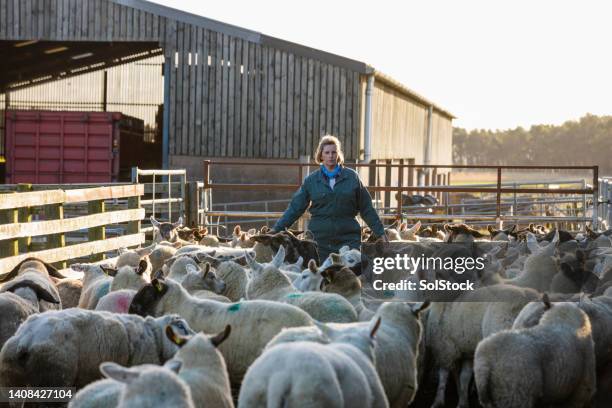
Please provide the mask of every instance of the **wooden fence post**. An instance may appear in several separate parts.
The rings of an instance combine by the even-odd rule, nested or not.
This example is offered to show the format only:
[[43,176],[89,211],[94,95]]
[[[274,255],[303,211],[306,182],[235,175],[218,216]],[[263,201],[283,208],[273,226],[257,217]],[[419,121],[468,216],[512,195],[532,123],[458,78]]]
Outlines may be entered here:
[[[30,207],[23,207],[18,210],[18,223],[30,223],[32,220],[32,216]],[[31,237],[25,237],[19,239],[19,253],[25,253],[29,252],[32,239]],[[25,192],[32,191],[32,184],[19,184],[17,187],[18,192]]]
[[[134,221],[129,221],[127,231],[128,229],[128,234],[133,234],[140,233],[141,229],[141,220],[136,220]],[[128,197],[128,209],[136,209],[141,208],[140,201],[140,196]]]
[[[91,241],[105,240],[105,225],[97,227],[89,228],[88,231],[88,239],[91,243]],[[88,214],[105,213],[105,207],[104,200],[96,200],[88,203]],[[102,253],[90,255],[90,262],[96,262],[105,259],[105,255],[106,254]]]
[[[63,203],[62,203],[45,206],[45,218],[50,220],[55,219],[64,219],[64,212]],[[64,232],[59,234],[53,234],[47,235],[47,249],[65,247],[65,236]],[[62,269],[66,268],[66,261],[62,261],[54,264],[55,267]]]
[[[19,254],[19,247],[17,239],[11,239],[7,240],[0,241],[0,257],[7,257],[14,256]],[[18,209],[8,209],[0,211],[0,224],[9,224],[18,222]],[[9,271],[0,271],[0,272],[4,273]]]

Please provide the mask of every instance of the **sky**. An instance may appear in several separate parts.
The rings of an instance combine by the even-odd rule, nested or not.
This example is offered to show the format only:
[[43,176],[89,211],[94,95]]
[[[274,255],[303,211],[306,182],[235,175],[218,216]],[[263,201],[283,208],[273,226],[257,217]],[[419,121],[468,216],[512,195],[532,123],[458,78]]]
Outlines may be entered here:
[[230,1],[154,0],[158,3],[364,62],[395,79],[455,115],[454,126],[470,129],[505,129],[542,124],[561,124],[568,120],[575,120],[589,113],[597,115],[612,115],[612,23],[612,2],[605,0],[515,0],[509,1],[487,0],[403,0],[398,1],[326,0],[297,1],[293,0],[236,0]]

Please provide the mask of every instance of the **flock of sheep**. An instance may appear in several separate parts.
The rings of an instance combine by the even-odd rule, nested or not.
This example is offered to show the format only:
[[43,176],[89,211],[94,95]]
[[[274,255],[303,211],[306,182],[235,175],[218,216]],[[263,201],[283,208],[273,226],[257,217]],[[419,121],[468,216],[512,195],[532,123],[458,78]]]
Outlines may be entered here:
[[[386,228],[390,241],[404,242],[402,253],[457,256],[466,246],[452,244],[469,242],[487,260],[484,270],[460,276],[477,282],[476,289],[457,294],[452,301],[438,301],[419,291],[394,293],[390,302],[375,301],[361,268],[361,252],[345,247],[318,266],[316,246],[307,232],[241,231],[238,226],[229,240],[202,231],[152,219],[156,232],[155,243],[147,247],[121,251],[114,264],[75,264],[70,267],[83,277],[71,279],[38,259],[30,258],[0,276],[0,387],[74,387],[78,390],[68,407],[339,407],[478,406],[503,408],[518,407],[611,407],[612,403],[612,230],[574,234],[532,225],[522,230],[489,228],[489,236],[460,223],[439,228],[400,225]],[[391,270],[395,278],[437,280],[441,271],[421,270],[414,274]],[[369,241],[367,229],[362,240]]]

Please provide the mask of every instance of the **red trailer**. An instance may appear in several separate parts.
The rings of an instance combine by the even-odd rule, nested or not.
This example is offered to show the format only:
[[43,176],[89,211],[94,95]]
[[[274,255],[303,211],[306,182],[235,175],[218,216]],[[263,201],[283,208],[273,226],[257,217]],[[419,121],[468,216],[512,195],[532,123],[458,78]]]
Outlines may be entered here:
[[[136,162],[127,163],[127,159],[134,160],[135,152],[143,153],[151,150],[143,140],[144,127],[142,121],[116,112],[83,112],[61,111],[7,110],[6,115],[5,150],[6,162],[6,183],[12,184],[21,183],[51,184],[70,183],[99,183],[121,181],[127,181],[130,167],[140,164]],[[121,160],[121,151],[125,152],[125,160]]]

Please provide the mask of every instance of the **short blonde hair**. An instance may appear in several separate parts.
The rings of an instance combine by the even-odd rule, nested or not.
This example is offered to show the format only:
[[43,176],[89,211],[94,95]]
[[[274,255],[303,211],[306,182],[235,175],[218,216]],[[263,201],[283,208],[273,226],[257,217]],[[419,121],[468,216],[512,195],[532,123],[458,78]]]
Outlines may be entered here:
[[330,145],[335,145],[337,150],[337,162],[342,165],[344,164],[344,155],[341,147],[341,143],[337,137],[330,135],[324,135],[321,139],[316,150],[315,155],[315,163],[320,164],[323,162],[322,155],[323,150],[325,146]]

